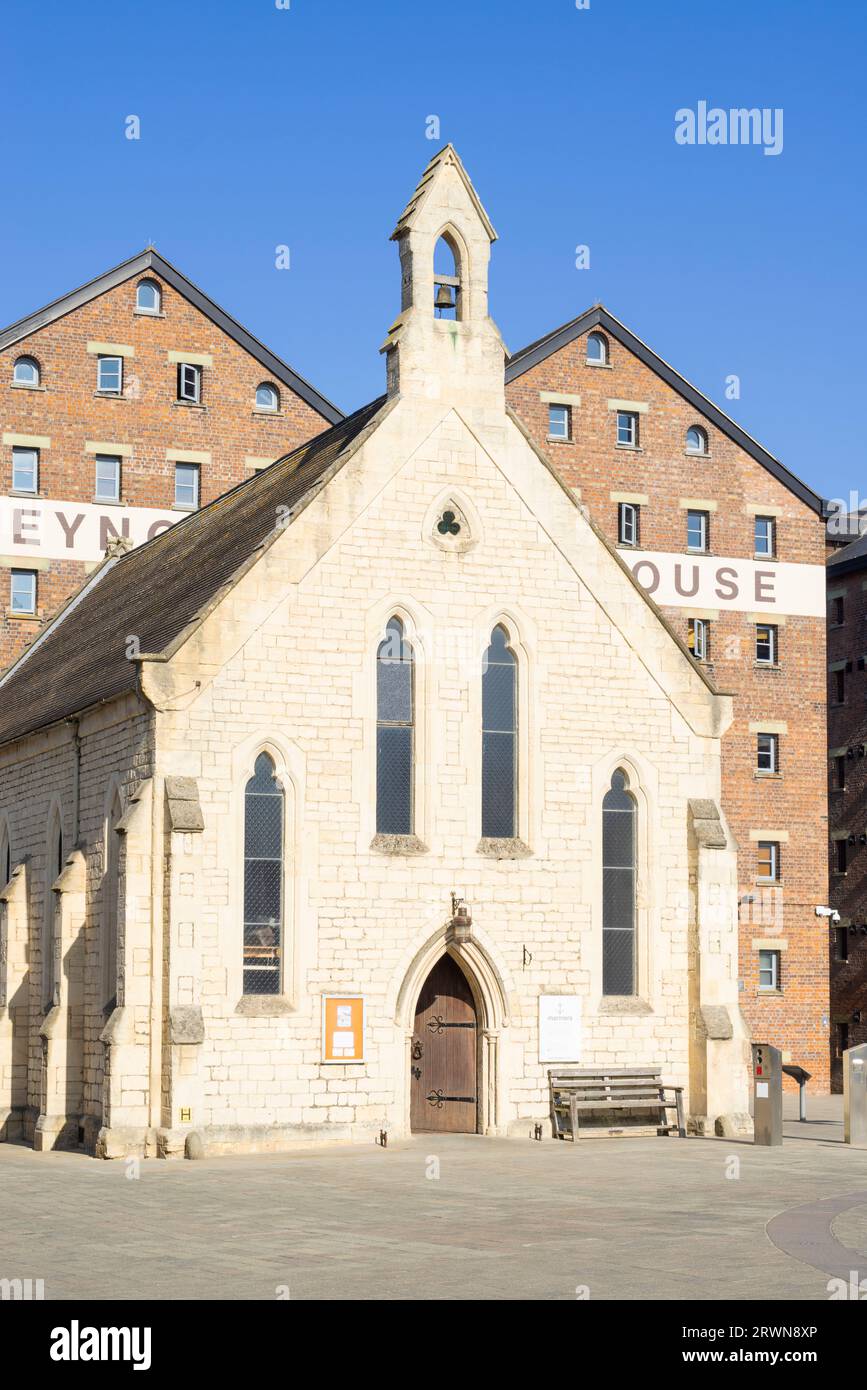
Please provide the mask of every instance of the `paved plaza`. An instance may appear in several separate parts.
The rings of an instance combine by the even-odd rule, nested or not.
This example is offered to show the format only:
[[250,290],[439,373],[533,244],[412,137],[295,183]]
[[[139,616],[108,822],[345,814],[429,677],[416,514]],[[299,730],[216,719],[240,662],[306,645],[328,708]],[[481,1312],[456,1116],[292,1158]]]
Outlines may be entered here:
[[424,1135],[388,1146],[318,1148],[286,1155],[143,1162],[135,1178],[129,1165],[62,1153],[36,1154],[21,1146],[0,1145],[0,1277],[44,1279],[46,1299],[572,1299],[583,1285],[592,1299],[827,1299],[829,1277],[867,1276],[867,1152],[843,1145],[840,1098],[812,1100],[807,1124],[788,1117],[784,1147],[768,1150],[729,1140],[642,1138],[565,1142]]

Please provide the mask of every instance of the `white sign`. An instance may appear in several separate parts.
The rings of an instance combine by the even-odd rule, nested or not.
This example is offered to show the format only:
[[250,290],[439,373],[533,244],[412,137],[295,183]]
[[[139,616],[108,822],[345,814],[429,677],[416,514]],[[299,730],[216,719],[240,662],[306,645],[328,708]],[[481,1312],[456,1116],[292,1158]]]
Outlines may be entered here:
[[186,513],[134,507],[104,506],[97,504],[46,500],[42,498],[0,497],[0,554],[24,560],[28,558],[63,559],[88,562],[101,560],[112,537],[125,536],[137,545],[170,528]]
[[727,557],[642,551],[635,556],[619,551],[637,580],[658,605],[718,609],[767,614],[770,621],[776,613],[824,618],[826,614],[825,569],[823,565],[740,559]]
[[756,1098],[769,1098],[769,1083],[760,1081],[756,1082]]
[[574,995],[539,995],[539,1062],[578,1062],[581,1058],[581,997]]

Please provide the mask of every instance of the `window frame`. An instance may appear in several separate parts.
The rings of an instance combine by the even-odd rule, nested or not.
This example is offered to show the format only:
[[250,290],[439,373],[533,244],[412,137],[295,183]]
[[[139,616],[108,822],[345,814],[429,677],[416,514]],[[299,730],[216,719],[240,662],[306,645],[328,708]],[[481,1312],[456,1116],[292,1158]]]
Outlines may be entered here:
[[[771,515],[757,514],[754,517],[754,556],[758,558],[776,558],[777,552],[777,518]],[[760,538],[759,529],[760,523],[766,523],[766,537],[768,549],[761,549],[759,543]]]
[[[779,632],[777,624],[767,623],[756,623],[755,628],[755,661],[757,665],[769,667],[773,667],[779,664]],[[763,644],[767,647],[769,655],[765,657],[760,655],[760,648]],[[766,641],[760,638],[760,633],[763,629],[767,631],[768,637]]]
[[[640,544],[640,532],[641,512],[640,503],[618,502],[618,544],[632,548],[637,548]],[[627,535],[631,518],[632,540]]]
[[834,840],[834,873],[841,875],[847,875],[849,866],[848,847],[848,837],[840,836]]
[[[177,400],[189,404],[201,404],[202,394],[202,368],[200,364],[180,361],[177,365]],[[194,394],[190,394],[187,388],[187,382],[186,373],[192,373],[192,382],[194,386]]]
[[[27,446],[17,446],[12,446],[12,492],[29,496],[38,496],[39,490],[39,479],[41,462],[40,449]],[[32,456],[33,462],[32,474],[33,478],[33,487],[23,486],[16,480],[16,460],[25,455]]]
[[[174,507],[192,512],[199,510],[201,503],[201,465],[189,462],[176,460],[174,466]],[[195,480],[195,500],[191,503],[180,501],[178,491],[180,470],[188,470]]]
[[[755,770],[758,775],[767,776],[780,774],[780,757],[779,734],[771,732],[756,732],[756,755]],[[763,759],[768,764],[763,767]]]
[[[9,612],[15,615],[26,616],[35,616],[38,611],[38,571],[16,566],[10,569]],[[20,607],[16,602],[16,580],[24,576],[30,581],[30,592],[32,596],[32,607]]]
[[[595,366],[609,366],[609,343],[605,335],[594,330],[588,335],[585,356],[586,365]],[[590,353],[590,345],[595,342],[601,345],[601,354],[597,358]]]
[[[122,485],[121,483],[122,461],[121,456],[104,454],[96,454],[94,462],[94,501],[103,503],[120,502]],[[100,491],[100,464],[110,463],[114,465],[115,472],[114,476],[115,488],[112,496],[103,495]]]
[[[157,316],[162,313],[162,289],[158,282],[150,278],[146,278],[139,281],[136,286],[136,313]],[[143,288],[153,289],[156,297],[156,307],[144,306],[140,301],[140,295]]]
[[[773,884],[780,882],[781,874],[780,842],[772,841],[758,841],[756,846],[757,862],[756,882],[762,884]],[[763,875],[760,871],[762,863],[762,852],[766,848],[769,852],[767,857],[771,872],[767,875]]]
[[[781,951],[773,948],[760,948],[758,954],[758,974],[760,991],[768,993],[780,993],[782,988],[781,983]],[[770,983],[763,983],[763,975],[770,975]]]
[[[483,653],[480,685],[481,691],[481,747],[479,799],[481,818],[481,840],[504,841],[520,839],[521,810],[520,785],[521,747],[520,664],[515,642],[506,622],[498,621],[492,626],[488,643]],[[511,707],[512,711],[512,728],[489,728],[485,715],[486,697],[485,684],[493,668],[497,670],[512,669]],[[503,738],[511,738],[511,809],[505,830],[493,824],[504,814],[502,806],[497,803],[497,795],[501,790],[500,786],[491,791],[491,767],[494,773],[500,772],[504,764],[490,763],[493,748],[501,746]],[[492,661],[489,655],[495,644],[495,638],[498,633],[502,634],[503,649],[510,659],[506,661]],[[492,689],[494,685],[494,677],[490,675]]]
[[[707,432],[701,425],[692,425],[687,428],[684,443],[685,453],[691,456],[697,456],[706,457],[709,452],[709,440]],[[691,434],[696,434],[699,439],[699,447],[694,447],[690,446],[689,440]]]
[[[270,381],[261,381],[255,389],[254,398],[254,408],[258,411],[270,414],[278,414],[281,407],[281,402],[280,393],[277,387]],[[273,404],[263,405],[258,399],[260,391],[266,391],[270,392],[273,398]]]
[[[640,835],[638,802],[630,784],[630,777],[625,767],[617,766],[612,772],[601,804],[601,831],[602,905],[601,920],[602,942],[601,969],[601,995],[609,998],[637,997],[640,987],[640,951],[638,897],[639,840]],[[626,992],[606,988],[606,937],[614,932],[621,934],[629,933],[631,937],[632,980],[630,990]],[[610,898],[606,893],[606,874],[614,870],[630,874],[629,894],[631,921],[628,926],[611,926],[610,921],[612,906]],[[630,839],[631,849],[631,864],[606,862],[612,855],[609,836],[613,828],[610,818],[627,814],[631,817]],[[613,799],[625,796],[631,804],[628,810],[621,806],[605,805]],[[622,786],[614,787],[617,776],[621,778]]]
[[[376,753],[374,822],[376,835],[397,836],[416,836],[416,765],[417,759],[416,698],[417,690],[415,649],[407,633],[407,625],[398,614],[392,614],[386,621],[383,633],[377,645],[375,663],[376,687]],[[394,829],[398,819],[392,814],[394,807],[386,805],[382,790],[386,765],[386,746],[385,730],[402,730],[408,734],[408,748],[407,785],[404,789],[407,814],[401,829]],[[400,720],[383,718],[383,691],[380,681],[381,668],[387,663],[409,668],[408,719]],[[393,649],[395,640],[399,643],[400,653],[397,657],[385,655],[386,649]]]
[[[288,976],[286,950],[289,915],[287,908],[287,829],[289,810],[289,798],[287,794],[287,780],[275,755],[268,747],[263,747],[254,755],[252,769],[248,768],[241,796],[242,834],[241,913],[241,992],[243,998],[274,999],[285,995]],[[248,946],[257,945],[267,951],[268,943],[251,943],[246,939],[250,927],[260,928],[266,925],[273,929],[275,925],[275,918],[268,923],[247,921],[248,864],[252,862],[280,862],[279,883],[276,896],[280,914],[272,953],[277,959],[277,966],[248,965]],[[280,800],[279,860],[274,856],[248,854],[249,844],[247,818],[248,798],[252,796],[272,797]],[[259,775],[259,764],[264,757],[271,767],[270,780],[279,791],[251,792],[250,788]],[[276,989],[247,990],[248,976],[258,972],[274,974],[276,969]]]
[[[41,367],[36,358],[24,353],[13,362],[12,385],[24,389],[38,389],[41,385]],[[18,379],[17,375],[19,367],[23,364],[28,364],[35,374],[35,381],[23,381]]]
[[[124,360],[123,356],[118,354],[99,354],[97,358],[97,392],[102,395],[119,397],[123,394]],[[117,388],[103,385],[103,373],[108,370],[107,364],[117,363],[116,375],[118,383]]]
[[[708,553],[710,548],[710,514],[707,510],[687,509],[687,530],[686,535],[687,551],[691,553]],[[700,541],[698,545],[691,543],[690,536],[691,522],[696,519],[699,523]]]
[[688,619],[688,627],[687,646],[693,658],[698,661],[708,662],[710,653],[710,622],[707,618],[693,617]]
[[[636,449],[640,448],[640,412],[634,411],[617,410],[616,415],[616,447]],[[620,438],[624,421],[628,424],[629,439]]]
[[[572,408],[566,403],[548,402],[548,432],[547,439],[551,442],[572,442]],[[553,427],[553,412],[563,412],[564,434],[556,433]]]

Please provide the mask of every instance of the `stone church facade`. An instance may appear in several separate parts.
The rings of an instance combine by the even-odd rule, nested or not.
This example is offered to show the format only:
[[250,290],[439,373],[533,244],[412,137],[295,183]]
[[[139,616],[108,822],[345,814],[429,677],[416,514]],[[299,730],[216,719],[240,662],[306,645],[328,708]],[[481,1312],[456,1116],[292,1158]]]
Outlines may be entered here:
[[[487,270],[494,230],[455,152],[448,146],[431,162],[398,224],[403,307],[385,342],[387,394],[137,550],[116,549],[0,683],[0,1105],[1,1136],[43,1149],[77,1144],[103,1157],[255,1150],[436,1128],[519,1134],[548,1117],[547,1065],[654,1066],[686,1090],[691,1125],[700,1131],[747,1112],[748,1037],[737,1000],[737,850],[720,809],[720,740],[731,719],[731,700],[716,689],[505,404],[503,343],[487,309]],[[549,995],[580,1014],[580,1043],[554,1058],[539,1026]],[[444,241],[454,260],[453,274],[435,270],[435,250]],[[427,1066],[442,1038],[438,1078]]]

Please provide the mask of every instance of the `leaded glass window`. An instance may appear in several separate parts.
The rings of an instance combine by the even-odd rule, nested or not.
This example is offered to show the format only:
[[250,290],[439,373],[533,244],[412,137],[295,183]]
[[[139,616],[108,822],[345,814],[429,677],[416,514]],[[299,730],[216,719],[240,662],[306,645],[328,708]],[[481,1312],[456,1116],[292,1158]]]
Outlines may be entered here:
[[256,758],[253,777],[247,782],[245,794],[244,908],[243,992],[249,995],[280,994],[283,935],[283,852],[284,792],[277,778],[273,761],[265,752]]
[[619,769],[613,773],[610,788],[603,799],[603,994],[623,996],[635,994],[635,955],[636,811],[634,799],[627,789],[626,775]]
[[386,634],[377,651],[377,760],[376,829],[379,834],[408,835],[413,833],[414,689],[414,666],[412,645],[405,639],[403,624],[394,616],[386,625]]
[[491,633],[491,641],[484,658],[482,684],[482,837],[487,838],[514,838],[516,834],[517,804],[517,659],[508,644],[508,633],[499,624]]

